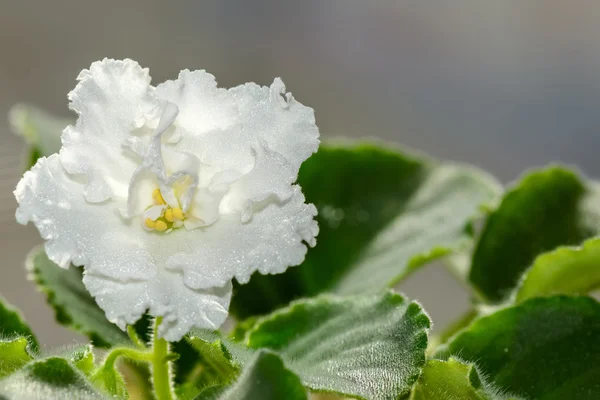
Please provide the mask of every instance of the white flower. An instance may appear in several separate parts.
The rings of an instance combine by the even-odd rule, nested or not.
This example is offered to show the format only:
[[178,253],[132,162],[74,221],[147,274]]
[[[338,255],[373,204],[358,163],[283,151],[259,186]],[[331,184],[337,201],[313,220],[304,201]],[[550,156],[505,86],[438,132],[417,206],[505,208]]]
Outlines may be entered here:
[[217,87],[214,77],[204,71],[182,71],[177,79],[151,87],[149,72],[131,60],[118,61],[106,59],[79,73],[79,84],[69,94],[70,106],[79,116],[75,126],[69,126],[63,131],[61,152],[40,160],[20,181],[15,191],[19,207],[16,214],[19,223],[33,222],[46,242],[45,249],[50,259],[65,268],[71,263],[86,267],[83,282],[110,320],[122,328],[135,322],[146,312],[164,318],[158,334],[170,341],[178,340],[193,327],[216,329],[226,319],[233,279],[245,284],[255,270],[263,274],[281,273],[304,260],[307,245],[314,246],[318,230],[315,206],[306,203],[299,186],[294,184],[301,163],[317,150],[319,142],[313,111],[297,102],[277,78],[269,88],[250,83],[226,90]]

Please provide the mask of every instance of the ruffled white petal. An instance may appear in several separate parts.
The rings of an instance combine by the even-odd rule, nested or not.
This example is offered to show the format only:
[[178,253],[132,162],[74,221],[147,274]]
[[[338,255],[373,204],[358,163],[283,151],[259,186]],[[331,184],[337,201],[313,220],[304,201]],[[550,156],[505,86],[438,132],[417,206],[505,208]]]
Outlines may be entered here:
[[85,274],[83,280],[86,287],[106,314],[108,320],[116,324],[123,329],[129,324],[133,324],[147,311],[152,315],[163,317],[163,321],[159,328],[159,335],[169,341],[177,341],[193,328],[217,330],[227,318],[232,291],[231,282],[226,283],[225,287],[199,290],[192,289],[184,284],[180,274],[164,271],[153,279],[146,281],[133,281],[125,283],[89,273]]
[[63,133],[62,138],[63,146],[60,153],[63,166],[70,174],[84,174],[88,182],[85,191],[86,199],[91,202],[102,202],[116,195],[121,198],[126,197],[128,178],[136,167],[136,160],[127,155],[122,145],[130,136],[133,130],[140,127],[149,119],[156,118],[159,104],[153,94],[148,69],[142,69],[136,61],[104,59],[91,65],[89,70],[83,70],[78,77],[79,83],[69,94],[69,107],[78,113],[79,117],[75,126],[69,126]]
[[318,225],[313,218],[318,214],[314,205],[304,203],[305,199],[298,186],[293,186],[294,194],[288,201],[281,204],[275,203],[260,204],[249,223],[243,223],[234,216],[220,218],[217,222],[203,230],[195,230],[193,236],[175,232],[170,236],[177,236],[179,240],[185,242],[184,250],[174,253],[167,261],[167,268],[183,272],[186,285],[193,288],[206,288],[223,285],[234,277],[241,283],[246,283],[255,271],[265,274],[275,274],[283,272],[290,266],[299,265],[304,259],[307,249],[307,244],[313,246],[316,242],[315,238],[318,233]]
[[234,100],[228,94],[226,89],[217,88],[215,77],[203,70],[190,71],[185,69],[179,73],[178,80],[170,80],[158,85],[155,90],[158,97],[178,106],[179,110],[178,124],[190,135],[199,136],[212,131],[224,131],[238,123],[238,111]]
[[308,246],[314,246],[318,230],[315,206],[306,203],[300,187],[294,185],[301,163],[317,150],[319,142],[313,111],[297,102],[278,78],[269,88],[250,84],[227,90],[218,88],[213,76],[203,71],[182,71],[178,79],[152,88],[148,71],[132,61],[102,60],[81,73],[77,87],[69,94],[70,107],[80,115],[77,124],[63,130],[61,153],[39,161],[22,179],[15,192],[19,205],[16,216],[20,223],[34,222],[45,240],[48,256],[64,268],[71,263],[85,266],[84,283],[111,320],[123,328],[139,319],[146,311],[155,316],[164,316],[159,333],[169,340],[178,340],[193,327],[215,329],[225,320],[231,295],[231,279],[246,283],[255,271],[265,274],[280,273],[304,260]]
[[151,245],[147,239],[148,234],[141,228],[140,224],[126,224],[109,203],[89,203],[84,199],[82,183],[68,176],[61,164],[58,154],[45,158],[41,158],[32,169],[25,174],[14,192],[19,204],[16,214],[18,222],[25,224],[30,220],[34,223],[46,241],[45,248],[49,258],[65,269],[71,262],[76,265],[84,265],[88,271],[96,271],[110,277],[124,281],[135,279],[149,279],[156,274],[157,266]]
[[226,89],[218,88],[215,77],[203,70],[197,71],[185,70],[180,72],[177,80],[167,81],[157,86],[156,91],[157,96],[176,105],[179,109],[179,114],[175,130],[169,141],[175,149],[192,152],[199,158],[204,165],[212,166],[211,175],[227,170],[234,170],[240,172],[246,172],[252,167],[253,159],[251,150],[253,137],[242,133],[240,114],[235,100]]
[[270,149],[283,155],[294,168],[293,173],[297,174],[300,166],[311,154],[317,151],[319,143],[319,132],[315,122],[313,109],[305,106],[298,102],[290,93],[286,93],[285,86],[281,80],[277,77],[270,87],[261,87],[251,82],[228,90],[233,95],[239,108],[242,121],[242,135],[251,135],[265,141]]

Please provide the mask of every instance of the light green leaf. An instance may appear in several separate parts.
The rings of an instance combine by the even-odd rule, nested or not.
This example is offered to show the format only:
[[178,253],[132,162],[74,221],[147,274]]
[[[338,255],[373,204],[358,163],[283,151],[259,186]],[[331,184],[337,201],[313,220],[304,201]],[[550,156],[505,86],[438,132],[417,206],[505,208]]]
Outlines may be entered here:
[[425,366],[421,375],[417,383],[413,388],[410,400],[488,400],[515,399],[517,397],[502,394],[501,392],[489,386],[480,376],[476,368],[473,364],[467,364],[451,357],[448,361],[436,360],[429,360]]
[[498,208],[488,219],[474,253],[470,275],[470,280],[484,296],[493,301],[500,301],[515,288],[522,274],[532,263],[537,255],[563,245],[579,245],[585,239],[597,234],[600,229],[600,191],[597,185],[583,180],[571,171],[562,167],[553,166],[548,168],[530,173],[521,180],[518,185],[506,194]]
[[254,275],[250,283],[236,288],[232,302],[232,311],[240,318],[269,312],[295,298],[312,296],[325,291],[332,291],[341,294],[356,294],[376,291],[392,286],[419,266],[463,247],[470,242],[469,223],[480,214],[481,209],[498,195],[500,187],[496,180],[476,168],[452,163],[436,163],[423,157],[372,144],[323,144],[318,152],[303,164],[298,179],[308,202],[317,205],[320,231],[315,248],[310,249],[302,266],[290,268],[284,274],[270,276]]
[[86,376],[90,374],[95,367],[95,360],[93,351],[93,347],[90,345],[83,345],[85,346],[80,346],[69,352],[68,358],[73,364],[76,367],[86,375]]
[[29,343],[26,337],[18,337],[10,340],[0,340],[0,378],[10,374],[17,370],[33,359],[33,357],[30,353],[29,348]]
[[518,305],[506,308],[476,320],[466,329],[453,338],[441,356],[456,356],[469,363],[476,363],[479,370],[493,385],[501,390],[532,399],[595,399],[600,397],[600,304],[592,298],[557,296],[529,299]]
[[29,327],[22,318],[19,311],[11,306],[0,296],[0,338],[9,338],[22,336],[29,338],[29,342],[31,343],[31,351],[37,351],[38,347],[38,343],[36,338]]
[[[193,400],[219,400],[219,395],[220,397],[224,391],[228,388],[222,385],[216,385],[214,386],[208,387],[201,392],[200,394],[193,398]],[[183,399],[186,400],[185,396]]]
[[587,241],[580,247],[562,247],[550,252],[538,256],[533,265],[525,274],[515,294],[515,301],[520,302],[533,297],[548,296],[558,294],[586,294],[600,286],[600,238],[595,238]]
[[59,151],[61,146],[61,135],[63,130],[69,125],[75,122],[75,118],[60,118],[53,116],[34,106],[23,104],[17,104],[12,107],[9,112],[9,123],[14,133],[24,138],[27,143],[31,146],[32,153],[36,153],[37,157],[31,157],[33,162],[40,156],[48,156]]
[[67,399],[89,400],[104,399],[106,398],[96,391],[80,372],[66,360],[58,357],[54,357],[39,361],[31,362],[22,369],[16,372],[0,381],[0,398],[8,400],[34,400]]
[[[381,294],[345,297],[325,296],[295,302],[288,307],[262,319],[248,332],[245,344],[252,349],[269,348],[279,353],[289,369],[298,375],[306,386],[316,391],[333,392],[370,400],[393,399],[409,393],[411,387],[418,377],[425,362],[425,352],[430,321],[419,305],[391,292]],[[239,344],[222,340],[233,359],[242,364],[248,361],[248,351]],[[210,335],[195,333],[189,339],[192,343],[199,340],[212,341]]]
[[281,359],[276,355],[270,352],[260,349],[246,365],[243,372],[236,383],[224,393],[217,398],[220,400],[279,400],[283,399],[290,400],[307,400],[307,393],[300,380],[294,373],[286,369]]
[[28,257],[27,266],[39,288],[46,296],[48,301],[55,310],[57,321],[62,324],[82,333],[90,338],[93,344],[100,347],[106,347],[116,344],[129,342],[127,335],[116,326],[107,320],[103,311],[99,308],[82,283],[82,269],[71,266],[67,269],[63,269],[48,259],[42,248],[35,248]]
[[104,365],[98,369],[91,375],[90,379],[94,386],[100,389],[104,392],[116,398],[121,399],[129,398],[124,380],[121,374],[113,364],[108,366]]

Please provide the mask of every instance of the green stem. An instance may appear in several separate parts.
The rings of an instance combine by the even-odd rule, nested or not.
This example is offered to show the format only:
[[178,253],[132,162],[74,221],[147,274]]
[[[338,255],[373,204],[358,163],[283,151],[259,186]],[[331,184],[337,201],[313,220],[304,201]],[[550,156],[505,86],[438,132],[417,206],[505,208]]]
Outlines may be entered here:
[[145,343],[142,341],[135,330],[134,326],[128,324],[127,328],[127,332],[129,337],[134,344],[138,347],[142,349],[145,349],[146,347]]
[[169,366],[170,368],[168,342],[163,339],[158,337],[158,328],[163,318],[157,317],[155,323],[153,337],[152,373],[154,389],[157,400],[172,400],[173,396],[171,390]]
[[120,356],[124,357],[134,361],[144,361],[149,362],[152,358],[152,353],[137,350],[128,348],[116,348],[111,351],[107,356],[104,362],[103,368],[114,368],[115,363]]

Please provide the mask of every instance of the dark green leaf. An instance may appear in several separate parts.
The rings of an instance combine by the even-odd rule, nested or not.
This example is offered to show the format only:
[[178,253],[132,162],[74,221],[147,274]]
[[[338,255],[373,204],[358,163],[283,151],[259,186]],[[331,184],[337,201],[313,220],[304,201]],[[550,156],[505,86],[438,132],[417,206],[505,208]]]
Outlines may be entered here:
[[0,381],[0,398],[10,400],[35,400],[68,399],[88,400],[105,399],[103,395],[99,394],[78,370],[66,360],[58,357],[53,357],[43,360],[30,363],[20,370]]
[[561,247],[551,252],[540,255],[526,273],[515,294],[515,301],[521,302],[529,298],[561,294],[586,294],[600,286],[600,239],[594,238],[585,242],[582,247]]
[[99,308],[82,283],[82,269],[71,266],[67,269],[63,269],[48,259],[42,248],[35,248],[29,256],[28,261],[28,267],[32,273],[33,278],[42,292],[46,295],[48,301],[55,310],[57,322],[82,333],[90,338],[93,344],[100,347],[107,347],[114,344],[125,343],[129,341],[127,335],[116,326],[107,320],[103,311]]
[[532,263],[537,255],[563,245],[577,245],[587,238],[598,233],[600,226],[600,192],[595,184],[586,183],[574,173],[561,167],[552,167],[528,174],[517,186],[506,194],[499,207],[488,219],[474,253],[470,276],[470,280],[484,296],[494,301],[499,301],[509,293],[517,284],[521,275]]
[[232,303],[232,311],[241,318],[266,313],[299,297],[312,296],[327,290],[348,295],[377,290],[393,285],[416,268],[429,261],[447,254],[465,245],[471,238],[466,228],[483,206],[496,197],[500,189],[495,180],[475,168],[453,164],[437,164],[422,157],[370,144],[330,145],[321,145],[320,150],[302,165],[298,179],[308,202],[317,205],[320,231],[315,248],[309,250],[302,266],[290,268],[283,275],[265,276],[255,274],[249,284],[236,287]]
[[493,385],[506,392],[533,399],[600,399],[600,304],[591,297],[557,297],[535,298],[478,319],[451,341],[441,356],[454,355],[470,363],[476,363],[478,368]]
[[290,400],[307,400],[307,394],[299,378],[293,373],[286,368],[280,358],[276,355],[270,352],[260,349],[246,365],[243,372],[236,383],[224,393],[217,398],[221,400],[279,400],[283,399]]
[[[408,393],[416,380],[425,361],[425,352],[430,321],[418,304],[407,302],[402,296],[389,292],[383,294],[346,297],[323,296],[313,299],[294,302],[288,308],[278,311],[259,321],[247,334],[246,344],[251,348],[269,348],[279,352],[289,368],[299,376],[307,387],[317,391],[333,392],[372,400],[397,398]],[[222,340],[235,361],[244,364],[249,357],[248,351],[239,344]],[[199,340],[212,341],[210,335],[196,333],[189,339],[192,343]]]
[[37,339],[35,337],[30,328],[24,321],[18,310],[10,306],[4,299],[0,297],[0,338],[9,338],[21,336],[28,337],[31,344],[31,351],[37,351],[38,347]]

